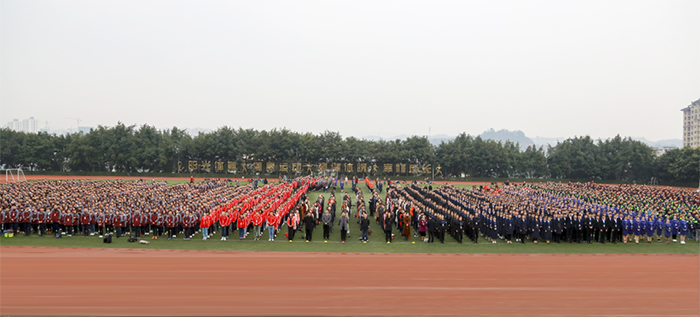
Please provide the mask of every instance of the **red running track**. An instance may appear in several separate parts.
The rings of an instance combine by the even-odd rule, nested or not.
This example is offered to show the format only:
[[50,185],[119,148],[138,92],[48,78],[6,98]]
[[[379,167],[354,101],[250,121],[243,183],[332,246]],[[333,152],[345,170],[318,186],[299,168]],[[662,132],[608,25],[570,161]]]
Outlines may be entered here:
[[696,316],[700,315],[700,257],[696,255],[538,255],[420,254],[252,252],[24,247],[0,247],[0,315],[445,315],[560,316]]

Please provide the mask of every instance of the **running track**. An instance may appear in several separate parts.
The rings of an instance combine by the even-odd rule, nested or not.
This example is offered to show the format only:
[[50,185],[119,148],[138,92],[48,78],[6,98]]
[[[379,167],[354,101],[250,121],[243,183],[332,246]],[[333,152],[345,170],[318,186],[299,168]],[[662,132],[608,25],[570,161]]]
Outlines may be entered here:
[[492,315],[593,316],[700,316],[700,255],[542,255],[412,254],[252,252],[22,247],[0,247],[0,315]]

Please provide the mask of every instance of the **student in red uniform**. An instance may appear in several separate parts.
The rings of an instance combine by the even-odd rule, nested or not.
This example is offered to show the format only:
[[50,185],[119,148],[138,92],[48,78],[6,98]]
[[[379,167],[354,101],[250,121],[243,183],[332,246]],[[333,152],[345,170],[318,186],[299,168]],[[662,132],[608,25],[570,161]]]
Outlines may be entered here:
[[100,239],[103,237],[105,233],[106,221],[105,223],[106,218],[105,214],[101,211],[95,214],[95,221],[97,228],[96,228]]
[[72,236],[73,222],[73,216],[70,212],[66,212],[61,215],[61,224],[64,226],[67,238]]
[[9,225],[12,230],[16,235],[18,232],[18,227],[19,223],[18,221],[19,215],[19,211],[13,206],[10,212],[8,217],[9,219]]
[[29,236],[30,234],[31,211],[27,208],[24,209],[24,210],[20,212],[19,221],[20,225],[26,236]]
[[38,210],[34,210],[31,214],[30,217],[31,231],[38,234],[39,233],[38,222],[38,217],[40,213]]
[[97,219],[97,212],[93,211],[90,211],[89,214],[90,218],[89,222],[90,222],[89,226],[90,230],[90,235],[92,236],[94,235],[96,231]]
[[167,234],[168,236],[167,240],[172,240],[172,238],[176,237],[175,229],[177,225],[177,218],[173,213],[172,211],[169,211],[167,215],[165,217],[165,225],[167,229]]
[[245,237],[245,230],[247,226],[246,220],[244,214],[242,214],[238,217],[237,222],[237,228],[239,232],[239,240],[243,240]]
[[229,231],[231,222],[232,220],[228,212],[224,211],[221,215],[220,217],[221,233],[221,241],[226,241],[229,235]]
[[48,213],[44,210],[43,206],[39,211],[36,217],[37,218],[38,226],[38,232],[39,236],[43,236],[45,234],[46,230],[47,215]]
[[124,218],[121,211],[115,212],[112,218],[112,223],[114,230],[113,230],[117,238],[121,237],[123,228],[122,227]]
[[183,216],[183,223],[185,238],[184,236],[183,240],[189,241],[194,232],[193,230],[194,224],[194,219],[190,211],[186,211],[184,215]]
[[158,212],[154,209],[152,209],[148,216],[149,218],[150,231],[152,234],[152,239],[157,239],[160,234],[160,232],[162,225],[162,221],[159,221],[161,217],[160,216]]
[[52,224],[52,231],[54,235],[56,238],[60,238],[61,234],[61,213],[60,209],[61,208],[55,207],[51,213],[50,217],[50,221]]
[[114,234],[114,225],[115,217],[114,213],[110,210],[108,210],[104,215],[105,232],[103,233],[108,234]]
[[272,212],[267,216],[266,223],[268,228],[269,240],[267,241],[274,241],[275,236],[275,232],[277,224],[277,217],[276,212]]
[[210,225],[210,216],[208,212],[205,212],[200,221],[200,227],[202,231],[203,239],[201,240],[207,240],[208,236],[208,230]]
[[254,235],[254,241],[259,241],[261,234],[261,227],[263,223],[264,220],[262,215],[260,211],[257,211],[253,217]]
[[80,215],[80,225],[83,229],[83,237],[87,237],[90,232],[90,212],[89,214],[86,208]]

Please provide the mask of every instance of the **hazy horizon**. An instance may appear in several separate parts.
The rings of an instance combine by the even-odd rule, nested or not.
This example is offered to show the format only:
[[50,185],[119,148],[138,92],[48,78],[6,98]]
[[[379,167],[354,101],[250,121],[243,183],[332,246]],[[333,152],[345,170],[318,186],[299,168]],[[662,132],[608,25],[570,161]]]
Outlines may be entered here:
[[697,26],[700,1],[339,1],[335,2],[313,1],[32,1],[0,0],[0,124],[35,116],[41,129],[47,120],[52,129],[74,128],[79,117],[81,126],[113,126],[118,122],[167,128],[214,129],[224,126],[269,130],[274,128],[313,133],[336,131],[344,136],[389,138],[402,135],[436,135],[479,134],[491,128],[523,131],[529,137],[570,137],[587,135],[604,139],[620,135],[655,140],[682,139],[682,109],[700,97],[700,38]]

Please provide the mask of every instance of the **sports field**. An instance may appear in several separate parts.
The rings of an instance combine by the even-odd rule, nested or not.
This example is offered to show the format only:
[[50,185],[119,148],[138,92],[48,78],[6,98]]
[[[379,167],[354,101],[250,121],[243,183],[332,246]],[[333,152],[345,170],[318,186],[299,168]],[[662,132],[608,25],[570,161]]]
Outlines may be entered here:
[[[359,228],[355,218],[350,220],[350,236],[345,244],[340,244],[340,234],[336,229],[331,235],[330,239],[323,241],[321,226],[314,230],[312,241],[307,243],[300,238],[290,243],[285,239],[286,226],[282,228],[280,236],[273,242],[267,241],[267,230],[260,241],[254,241],[251,234],[244,240],[239,242],[237,231],[232,232],[227,241],[220,241],[220,231],[213,238],[204,242],[200,231],[193,240],[185,241],[182,236],[172,240],[167,240],[162,237],[158,240],[152,240],[150,236],[142,237],[151,244],[128,243],[126,238],[113,239],[112,244],[104,244],[101,238],[94,236],[85,237],[78,235],[56,239],[51,236],[40,237],[34,234],[28,237],[22,235],[11,238],[0,238],[2,245],[15,246],[87,247],[113,248],[162,249],[257,251],[337,252],[421,253],[560,253],[564,254],[625,253],[637,253],[700,254],[700,244],[690,239],[685,246],[678,243],[664,244],[655,240],[651,243],[605,244],[594,243],[590,244],[578,244],[556,243],[546,244],[541,241],[537,244],[528,241],[524,244],[519,243],[507,244],[502,240],[494,245],[481,237],[477,245],[466,239],[461,244],[457,243],[451,236],[446,236],[444,243],[424,243],[414,236],[405,241],[395,229],[396,237],[391,244],[384,243],[383,233],[379,225],[373,219],[370,223],[371,234],[368,243],[364,244],[359,241]],[[326,192],[320,191],[310,191],[308,195],[310,202],[315,202],[320,194],[328,199],[331,190]],[[186,182],[190,179],[167,179],[169,185]],[[339,188],[336,194],[339,209],[343,193]],[[452,185],[459,187],[478,185],[479,183],[470,184],[458,183]],[[47,176],[35,176],[34,180],[45,179]],[[95,177],[95,181],[104,180],[104,177]],[[382,191],[381,198],[386,197],[386,191]],[[134,177],[126,180],[136,180],[141,178]],[[57,180],[63,177],[49,176]],[[350,188],[346,186],[345,191],[350,193]],[[241,180],[241,185],[248,182]],[[302,236],[300,231],[296,237]]]
[[[413,237],[406,242],[399,236],[390,244],[385,243],[379,226],[372,220],[370,243],[360,243],[355,219],[351,219],[349,240],[343,245],[336,229],[327,242],[321,239],[322,230],[315,230],[312,243],[299,239],[289,243],[282,234],[274,241],[253,241],[251,236],[240,242],[235,231],[227,241],[219,241],[219,231],[211,240],[203,241],[200,233],[188,242],[179,237],[173,240],[142,238],[151,244],[130,243],[123,237],[105,245],[97,236],[76,235],[59,239],[34,235],[0,239],[0,315],[290,315],[373,315],[576,316],[700,316],[700,245],[693,240],[684,245],[678,243],[594,244],[490,243],[482,238],[477,245],[468,240],[461,244],[447,235],[444,243],[427,244]],[[328,196],[330,192],[310,192],[309,200],[313,202],[321,194]],[[168,183],[183,182],[187,180],[173,180]]]

